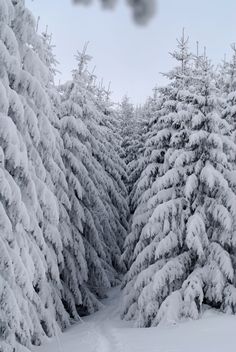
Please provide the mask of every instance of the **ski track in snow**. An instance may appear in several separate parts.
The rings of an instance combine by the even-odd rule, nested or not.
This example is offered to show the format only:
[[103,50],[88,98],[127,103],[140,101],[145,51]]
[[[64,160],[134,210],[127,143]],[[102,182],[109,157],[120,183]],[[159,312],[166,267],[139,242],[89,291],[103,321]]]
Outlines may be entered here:
[[133,328],[133,323],[122,321],[119,316],[119,311],[121,300],[121,295],[118,287],[109,291],[109,297],[104,302],[104,307],[98,312],[90,316],[83,319],[83,323],[76,324],[67,331],[56,338],[49,340],[49,343],[42,346],[33,348],[33,352],[223,352],[235,352],[235,346],[234,339],[236,328],[236,317],[219,313],[213,310],[207,310],[201,319],[196,321],[186,321],[176,325],[168,326],[164,325],[156,328],[142,329]]
[[110,351],[117,352],[123,352],[123,348],[121,351],[120,345],[117,339],[114,331],[105,324],[97,330],[97,345],[95,348],[94,352],[112,352]]
[[96,333],[97,339],[97,345],[95,348],[94,352],[123,352],[124,350],[121,342],[118,337],[118,329],[114,327],[114,319],[119,316],[119,302],[120,304],[119,292],[116,288],[110,292],[112,292],[111,297],[106,301],[104,310],[103,310],[97,314],[97,322],[93,324],[93,329]]

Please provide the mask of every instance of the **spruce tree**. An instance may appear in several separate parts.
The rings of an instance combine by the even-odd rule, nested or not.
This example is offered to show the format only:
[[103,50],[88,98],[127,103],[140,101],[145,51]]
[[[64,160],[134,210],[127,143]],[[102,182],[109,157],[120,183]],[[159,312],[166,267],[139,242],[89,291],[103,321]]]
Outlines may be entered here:
[[233,43],[231,46],[233,53],[231,60],[228,62],[224,61],[224,63],[219,76],[219,82],[222,94],[222,118],[226,119],[232,127],[234,141],[236,141],[235,137],[236,123],[236,94],[235,96],[236,88],[236,47]]
[[0,239],[5,242],[2,246],[5,250],[5,257],[9,242],[8,261],[4,260],[1,274],[9,267],[9,275],[2,284],[1,302],[3,322],[1,329],[7,342],[9,339],[12,350],[20,343],[28,347],[32,344],[40,344],[46,336],[52,336],[59,330],[56,321],[63,326],[68,326],[69,320],[61,301],[61,285],[59,271],[59,266],[63,263],[62,250],[62,244],[58,228],[59,221],[57,200],[53,194],[55,187],[53,180],[53,169],[51,176],[47,170],[47,165],[54,163],[55,140],[50,121],[50,105],[45,88],[45,84],[48,80],[48,70],[43,61],[44,50],[42,40],[35,32],[35,24],[33,16],[25,7],[23,0],[14,2],[2,0],[1,4],[1,51],[1,82],[3,90],[1,96],[2,112],[1,131],[2,169],[6,179],[3,189],[4,193],[1,203],[4,210],[5,217],[0,216],[9,227],[4,229]]
[[[159,164],[148,165],[141,177],[140,183],[148,185],[141,197],[133,219],[131,234],[127,238],[126,244],[133,247],[133,255],[129,271],[124,282],[124,316],[128,319],[134,318],[139,326],[155,325],[164,320],[173,321],[186,317],[197,318],[201,312],[202,303],[205,302],[215,307],[234,310],[234,255],[234,248],[235,214],[234,207],[235,195],[231,184],[232,166],[231,158],[235,145],[231,142],[230,127],[220,116],[214,72],[206,57],[198,58],[196,67],[191,66],[185,40],[183,36],[179,44],[180,51],[173,54],[182,64],[167,76],[172,80],[168,87],[160,90],[161,107],[157,116],[158,131],[147,143],[156,142],[156,148],[151,150],[151,158],[156,158]],[[152,165],[152,170],[159,169],[151,182],[145,174],[150,175],[150,165]],[[150,149],[146,145],[146,153]]]
[[[104,118],[103,111],[97,108],[93,88],[90,84],[90,75],[87,69],[87,62],[91,59],[84,50],[82,53],[78,52],[77,59],[78,67],[73,72],[73,80],[67,83],[61,87],[62,95],[62,109],[61,114],[62,132],[65,148],[65,161],[68,172],[68,181],[71,192],[70,198],[72,204],[71,221],[75,228],[75,233],[81,234],[85,250],[85,256],[88,268],[87,292],[84,293],[84,307],[90,311],[98,307],[97,297],[103,297],[107,289],[116,283],[119,277],[117,273],[121,268],[120,255],[127,226],[126,217],[127,207],[125,197],[125,190],[119,172],[115,163],[118,156],[107,138],[108,128],[103,124]],[[73,222],[78,222],[79,216],[81,220],[78,224]]]
[[133,141],[133,137],[135,133],[136,126],[135,115],[135,110],[133,105],[130,101],[130,99],[126,96],[124,96],[120,104],[119,109],[119,133],[122,139],[122,143],[121,146],[122,150],[120,155],[121,157],[127,165],[135,158],[134,154]]
[[[167,255],[169,250],[169,262],[172,256],[179,266],[188,264],[181,247],[181,236],[183,224],[183,203],[180,194],[174,189],[182,187],[183,180],[177,169],[169,163],[169,154],[174,153],[174,146],[170,145],[176,130],[181,129],[180,120],[183,114],[184,106],[182,95],[184,89],[186,89],[189,76],[189,62],[190,56],[187,50],[187,41],[183,36],[178,43],[178,49],[172,55],[180,64],[167,75],[171,83],[166,87],[159,90],[160,97],[157,105],[159,106],[152,129],[152,136],[148,139],[145,152],[145,156],[148,161],[138,183],[136,192],[139,196],[138,205],[133,217],[131,233],[126,240],[127,252],[133,253],[129,262],[130,268],[124,281],[125,287],[124,292],[125,296],[124,311],[124,316],[129,319],[134,317],[140,326],[150,326],[157,313],[160,305],[174,288],[165,286],[165,293],[162,286],[155,286],[156,290],[152,289],[154,273],[159,274],[163,268],[163,283],[168,277],[168,270],[164,269],[168,262],[168,258],[165,259],[161,257]],[[169,248],[162,248],[167,251],[159,256],[154,255],[158,247],[169,235]],[[173,236],[176,236],[175,247],[171,249],[171,244],[174,240]],[[155,301],[147,298],[155,293]],[[181,281],[181,272],[175,274]],[[135,286],[135,290],[130,289]]]
[[[232,156],[235,146],[231,141],[230,126],[219,114],[219,102],[215,79],[216,75],[206,57],[196,59],[196,64],[193,68],[189,61],[189,55],[186,50],[186,42],[183,36],[179,43],[180,51],[173,54],[182,64],[168,75],[171,80],[170,85],[160,91],[160,109],[157,115],[158,132],[147,142],[146,153],[151,152],[151,157],[158,161],[159,166],[150,164],[158,171],[153,180],[141,177],[140,184],[149,184],[141,198],[134,216],[131,233],[126,242],[132,245],[134,253],[129,271],[125,280],[125,295],[124,316],[128,319],[134,318],[139,326],[155,325],[164,320],[175,321],[185,317],[197,318],[201,312],[203,302],[222,309],[234,311],[234,250],[235,215],[234,206],[235,196],[232,185]],[[149,164],[143,174],[151,175]],[[156,143],[155,149],[147,147],[152,143]],[[135,291],[130,290],[135,286]]]
[[129,165],[129,181],[130,189],[129,200],[130,210],[131,214],[133,214],[138,205],[138,201],[143,190],[138,188],[139,180],[148,160],[145,154],[146,144],[151,137],[152,126],[156,118],[156,114],[158,110],[158,101],[157,88],[155,88],[153,96],[149,98],[143,106],[137,108],[136,117],[137,115],[137,131],[135,141],[135,157]]

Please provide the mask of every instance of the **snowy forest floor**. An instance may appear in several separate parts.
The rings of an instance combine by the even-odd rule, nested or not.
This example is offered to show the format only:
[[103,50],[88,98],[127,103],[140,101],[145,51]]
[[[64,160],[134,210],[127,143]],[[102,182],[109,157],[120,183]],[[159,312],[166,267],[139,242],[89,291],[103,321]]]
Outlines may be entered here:
[[75,325],[56,339],[52,339],[49,343],[43,346],[34,348],[34,352],[223,352],[235,352],[235,344],[234,340],[236,328],[236,317],[223,314],[210,310],[206,310],[201,319],[196,321],[188,321],[170,326],[160,326],[156,328],[142,329],[134,328],[131,322],[120,321],[119,310],[121,299],[120,288],[116,288],[109,291],[108,298],[103,301],[104,308],[100,311],[91,316],[84,318],[82,323]]

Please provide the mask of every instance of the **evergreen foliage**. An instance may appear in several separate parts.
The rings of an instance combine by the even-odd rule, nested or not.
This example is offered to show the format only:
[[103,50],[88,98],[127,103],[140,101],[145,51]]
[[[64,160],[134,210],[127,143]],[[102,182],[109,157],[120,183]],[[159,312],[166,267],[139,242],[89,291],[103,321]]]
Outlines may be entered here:
[[235,232],[235,206],[234,165],[235,145],[232,140],[231,124],[221,114],[221,95],[216,82],[217,76],[205,54],[194,58],[187,50],[188,41],[183,35],[178,44],[178,49],[171,55],[179,62],[178,66],[167,75],[170,82],[166,87],[159,89],[158,106],[145,147],[146,166],[140,177],[136,190],[136,208],[133,218],[131,232],[126,240],[124,258],[130,267],[124,281],[124,297],[123,316],[127,319],[135,319],[137,326],[154,326],[163,321],[174,322],[183,318],[197,318],[201,314],[203,302],[231,313],[235,311],[235,246],[234,242]]
[[[0,0],[0,315],[0,351],[7,352],[26,351],[34,345],[39,345],[79,319],[81,315],[93,313],[102,306],[101,302],[109,288],[123,282],[123,299],[122,316],[142,327],[154,326],[164,322],[172,323],[182,319],[200,317],[205,303],[224,312],[236,313],[236,120],[236,47],[232,45],[233,55],[229,62],[225,61],[219,70],[212,65],[204,51],[203,55],[193,55],[188,48],[188,40],[183,33],[172,56],[177,63],[175,68],[165,75],[169,82],[166,86],[154,89],[154,93],[143,106],[134,107],[126,95],[118,107],[110,100],[110,89],[97,84],[95,74],[89,70],[90,57],[85,50],[76,54],[76,67],[73,71],[71,80],[56,87],[54,81],[57,70],[57,61],[53,53],[52,36],[45,32],[37,34],[35,19],[25,6],[24,0]],[[138,12],[145,2],[130,2]]]
[[78,319],[80,314],[91,313],[100,306],[99,298],[104,297],[106,289],[118,283],[125,268],[120,259],[124,239],[126,235],[128,208],[126,198],[126,190],[122,180],[126,174],[116,150],[111,143],[113,132],[106,118],[105,111],[97,103],[97,91],[89,85],[91,75],[87,72],[86,61],[89,57],[82,53],[78,53],[78,68],[73,73],[73,80],[65,84],[59,91],[54,83],[57,62],[54,56],[50,36],[45,32],[41,35],[37,34],[35,20],[22,1],[0,0],[0,160],[1,185],[0,198],[1,249],[0,262],[0,329],[1,333],[0,346],[1,351],[18,351],[21,345],[27,347],[40,344],[48,337],[53,336],[71,324],[71,318]]

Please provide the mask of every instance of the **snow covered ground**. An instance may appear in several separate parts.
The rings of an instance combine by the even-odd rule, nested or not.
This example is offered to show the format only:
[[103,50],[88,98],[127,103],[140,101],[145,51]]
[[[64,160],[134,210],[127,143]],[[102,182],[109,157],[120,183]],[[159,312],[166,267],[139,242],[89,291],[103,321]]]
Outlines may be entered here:
[[34,348],[34,352],[235,352],[236,317],[217,313],[211,310],[205,312],[202,319],[197,321],[189,321],[171,326],[161,326],[157,328],[141,329],[132,328],[132,323],[121,321],[119,317],[119,308],[121,299],[119,289],[117,288],[111,290],[108,297],[104,302],[104,309],[90,317],[83,319],[83,323],[74,326],[56,339],[54,339],[46,345],[40,347]]

